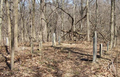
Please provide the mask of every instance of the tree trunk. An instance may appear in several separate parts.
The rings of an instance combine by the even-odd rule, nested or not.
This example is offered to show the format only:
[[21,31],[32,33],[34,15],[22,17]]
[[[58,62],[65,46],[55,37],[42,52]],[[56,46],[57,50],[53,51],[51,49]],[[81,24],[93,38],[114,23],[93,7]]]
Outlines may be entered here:
[[97,32],[95,30],[93,40],[93,62],[96,62],[97,54]]
[[115,7],[116,3],[115,2],[117,1],[114,1],[114,48],[116,46],[117,42],[117,32],[116,19],[116,8]]
[[9,43],[9,51],[11,51],[11,26],[10,13],[9,8],[9,4],[8,0],[6,0],[6,4],[7,12],[7,20],[8,18],[7,22],[8,26],[8,31]]
[[75,33],[76,27],[75,23],[76,21],[76,5],[75,0],[73,0],[73,5],[74,3],[73,10],[73,16],[74,20],[73,25],[73,40],[75,40],[74,31]]
[[[62,11],[62,24],[61,29],[64,30],[64,13]],[[62,9],[64,9],[64,0],[62,0]],[[61,32],[61,36],[63,36],[63,32]],[[64,39],[65,41],[65,38]]]
[[32,36],[35,40],[36,35],[35,32],[35,24],[34,26],[35,20],[35,0],[32,0],[32,4],[33,8],[32,13]]
[[90,31],[89,18],[89,0],[87,0],[86,4],[87,8],[87,41],[90,41]]
[[98,20],[97,16],[98,14],[98,3],[97,2],[99,1],[96,0],[96,20],[95,31],[97,30]]
[[15,21],[14,26],[14,46],[16,51],[18,48],[18,0],[16,0],[12,3],[14,3],[14,20],[15,18],[14,23]]
[[47,42],[47,28],[45,16],[45,1],[44,0],[40,0],[41,5],[40,3],[41,7],[41,10],[40,8],[41,12],[41,25],[43,29],[42,36],[42,38],[43,42]]
[[21,30],[22,34],[21,32],[21,39],[22,41],[21,41],[23,45],[23,34],[24,34],[23,31],[24,27],[23,29],[24,24],[23,17],[22,8],[22,4],[20,4],[20,10],[21,22],[21,26],[22,32]]
[[114,1],[116,0],[111,0],[111,24],[110,22],[111,28],[111,36],[110,47],[112,50],[114,38]]
[[3,9],[2,11],[3,5],[3,0],[1,0],[0,3],[0,42],[2,45],[2,35],[1,31],[2,23],[2,15]]
[[[83,0],[81,0],[81,9],[80,13],[81,15],[81,19],[83,17]],[[80,29],[82,30],[83,27],[82,20],[81,20]]]
[[[14,33],[12,33],[11,44],[11,70],[13,70],[14,66],[14,50],[15,52],[14,45]],[[13,31],[12,30],[12,32],[13,32]]]
[[18,48],[18,38],[17,40],[18,32],[17,34],[18,28],[18,0],[16,0],[12,3],[14,3],[14,23],[15,21],[14,26],[14,32],[12,31],[11,45],[11,70],[13,70],[14,64],[14,53]]
[[73,31],[77,30],[75,28],[75,23],[76,17],[75,12],[76,14],[76,7],[75,0],[72,1],[74,1],[73,5],[74,3],[73,12],[73,16],[74,20],[73,29]]

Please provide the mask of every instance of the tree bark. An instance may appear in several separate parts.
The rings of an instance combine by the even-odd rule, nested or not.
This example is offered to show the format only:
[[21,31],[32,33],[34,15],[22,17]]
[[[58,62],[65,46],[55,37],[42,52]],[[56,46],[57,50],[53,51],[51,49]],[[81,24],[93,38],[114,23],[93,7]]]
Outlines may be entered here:
[[116,19],[116,9],[115,4],[116,6],[116,1],[114,1],[114,48],[116,46],[117,42],[117,32]]
[[[83,0],[81,0],[81,8],[80,15],[81,13],[81,18],[83,18]],[[82,31],[83,26],[82,21],[81,19],[81,24],[80,28]]]
[[2,11],[3,5],[3,0],[1,0],[0,3],[0,42],[2,45],[2,35],[1,31],[2,23],[2,17],[3,9]]
[[11,70],[13,70],[14,66],[14,52],[17,51],[18,47],[18,32],[17,34],[18,28],[18,0],[16,0],[12,3],[14,3],[14,23],[15,21],[14,26],[14,33],[12,30],[13,34],[12,32],[11,45]]
[[40,0],[40,4],[41,16],[41,25],[43,29],[42,36],[42,38],[43,42],[47,42],[47,28],[45,16],[45,1],[44,0]]
[[25,0],[23,0],[22,4],[20,4],[20,9],[21,21],[22,33],[22,37],[21,35],[22,41],[23,44],[25,40],[25,20],[24,16],[25,6]]
[[97,54],[97,33],[96,30],[93,38],[93,62],[96,62]]
[[[62,11],[62,24],[61,29],[64,30],[64,13]],[[64,9],[64,0],[62,0],[62,9]],[[61,32],[61,36],[63,36],[63,32]]]
[[97,30],[98,20],[97,15],[98,17],[98,1],[96,0],[96,20],[95,31]]
[[75,40],[74,33],[76,29],[76,24],[75,26],[76,20],[76,5],[75,0],[73,0],[73,5],[74,3],[73,10],[73,20],[74,18],[73,27],[73,38],[72,36],[73,40]]
[[33,8],[32,13],[32,38],[36,39],[34,38],[36,37],[35,30],[35,24],[34,26],[35,22],[35,0],[32,0],[32,4]]
[[73,31],[77,30],[76,29],[75,26],[76,14],[75,16],[76,10],[76,5],[75,0],[73,0],[74,7],[73,8],[73,16],[74,20],[73,27]]
[[89,18],[89,0],[87,0],[86,4],[87,8],[87,41],[90,41],[90,31]]
[[110,47],[112,50],[114,38],[114,1],[116,0],[111,0],[111,24],[110,22],[111,28],[111,36]]
[[18,48],[18,0],[16,0],[12,3],[14,3],[14,20],[15,18],[14,23],[15,21],[14,26],[14,46],[16,51]]
[[6,0],[6,4],[7,12],[7,20],[8,18],[7,22],[8,26],[8,31],[9,43],[9,51],[11,51],[11,24],[10,13],[9,8],[9,4],[8,0]]

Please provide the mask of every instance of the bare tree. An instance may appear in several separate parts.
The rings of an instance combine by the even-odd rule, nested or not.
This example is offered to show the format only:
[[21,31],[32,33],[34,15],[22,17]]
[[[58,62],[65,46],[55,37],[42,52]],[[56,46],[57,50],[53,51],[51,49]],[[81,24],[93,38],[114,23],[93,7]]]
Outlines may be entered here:
[[87,8],[87,41],[90,41],[90,31],[89,18],[89,0],[87,0],[86,4]]
[[1,31],[2,23],[2,15],[3,9],[2,11],[3,5],[3,0],[0,0],[0,43],[2,43],[2,35]]
[[14,20],[15,18],[14,23],[15,21],[14,26],[14,43],[15,45],[14,46],[16,51],[18,48],[18,0],[16,0],[12,3],[14,3]]
[[7,18],[8,30],[9,44],[9,49],[11,52],[11,24],[10,13],[9,8],[9,4],[8,0],[4,0],[6,1],[7,15]]
[[96,27],[97,29],[98,21],[98,1],[96,0],[96,21],[95,30],[97,30]]
[[116,18],[116,1],[114,1],[114,48],[116,46],[117,42],[117,31]]
[[34,26],[35,22],[35,0],[32,0],[32,8],[33,6],[32,15],[32,36],[35,40],[36,35],[35,32],[35,24]]
[[73,5],[74,3],[73,10],[73,16],[74,20],[73,27],[73,31],[75,31],[76,30],[75,26],[76,14],[75,15],[76,11],[76,5],[75,0],[73,0]]
[[[73,32],[75,32],[76,28],[76,2],[75,1],[77,0],[73,0],[73,5],[74,3],[73,10],[73,20],[74,18],[73,27]],[[74,41],[75,39],[74,34],[73,36]]]
[[[83,0],[81,0],[81,9],[80,13],[81,15],[81,19],[83,16]],[[82,20],[81,21],[81,27],[80,27],[82,31],[83,26],[82,21]]]
[[47,42],[47,28],[45,16],[45,0],[40,0],[40,4],[41,16],[41,25],[43,29],[42,34],[42,38],[43,42]]
[[[17,51],[18,47],[18,32],[17,34],[18,28],[18,0],[16,0],[12,3],[14,3],[14,32],[12,40],[11,38],[12,43],[11,48],[11,70],[13,70],[14,66],[14,52]],[[14,39],[14,40],[13,41],[13,39]]]
[[110,47],[112,50],[114,38],[114,5],[115,7],[114,2],[116,0],[111,0],[111,19],[110,23],[111,27],[111,38],[110,45],[111,45]]
[[25,16],[24,15],[25,11],[24,13],[25,9],[25,0],[23,0],[22,2],[21,0],[20,8],[20,12],[21,24],[22,30],[21,31],[22,35],[21,33],[22,37],[21,35],[22,41],[23,44],[25,41],[24,42],[25,38],[25,28],[26,30],[24,23],[25,25]]
[[[64,30],[64,13],[62,11],[62,24],[61,29]],[[64,9],[64,0],[62,0],[62,9]],[[61,36],[63,36],[63,32],[62,31]]]

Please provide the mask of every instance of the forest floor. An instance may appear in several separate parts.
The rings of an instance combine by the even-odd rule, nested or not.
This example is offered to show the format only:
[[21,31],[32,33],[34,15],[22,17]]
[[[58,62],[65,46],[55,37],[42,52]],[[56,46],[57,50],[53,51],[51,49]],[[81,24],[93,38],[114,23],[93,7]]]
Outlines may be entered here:
[[[23,50],[22,46],[19,46],[19,51],[16,51],[15,54],[15,59],[14,70],[11,71],[10,68],[10,54],[7,49],[7,47],[1,47],[0,50],[0,77],[120,77],[120,56],[117,54],[119,54],[120,52],[119,46],[116,46],[118,47],[111,49],[113,50],[106,51],[107,49],[105,43],[103,46],[103,54],[101,58],[100,59],[99,52],[99,44],[98,47],[97,58],[95,63],[92,62],[93,54],[93,47],[92,43],[84,41],[85,42],[78,42],[77,44],[67,43],[63,43],[54,47],[50,46],[53,44],[49,42],[44,44],[43,43],[43,47],[41,51],[41,53],[38,49],[38,45],[36,43],[33,54],[31,56],[30,46],[26,44],[26,45]],[[117,55],[119,56],[117,57],[116,57]]]

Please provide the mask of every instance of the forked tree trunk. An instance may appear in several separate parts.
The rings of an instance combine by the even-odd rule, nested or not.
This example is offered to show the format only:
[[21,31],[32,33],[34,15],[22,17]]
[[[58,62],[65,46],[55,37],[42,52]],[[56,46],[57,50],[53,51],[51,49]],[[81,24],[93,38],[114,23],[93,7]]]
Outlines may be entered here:
[[47,42],[47,28],[45,16],[45,1],[44,0],[40,0],[40,4],[41,8],[40,6],[41,14],[41,25],[43,29],[41,30],[43,30],[42,34],[42,38],[43,42]]

